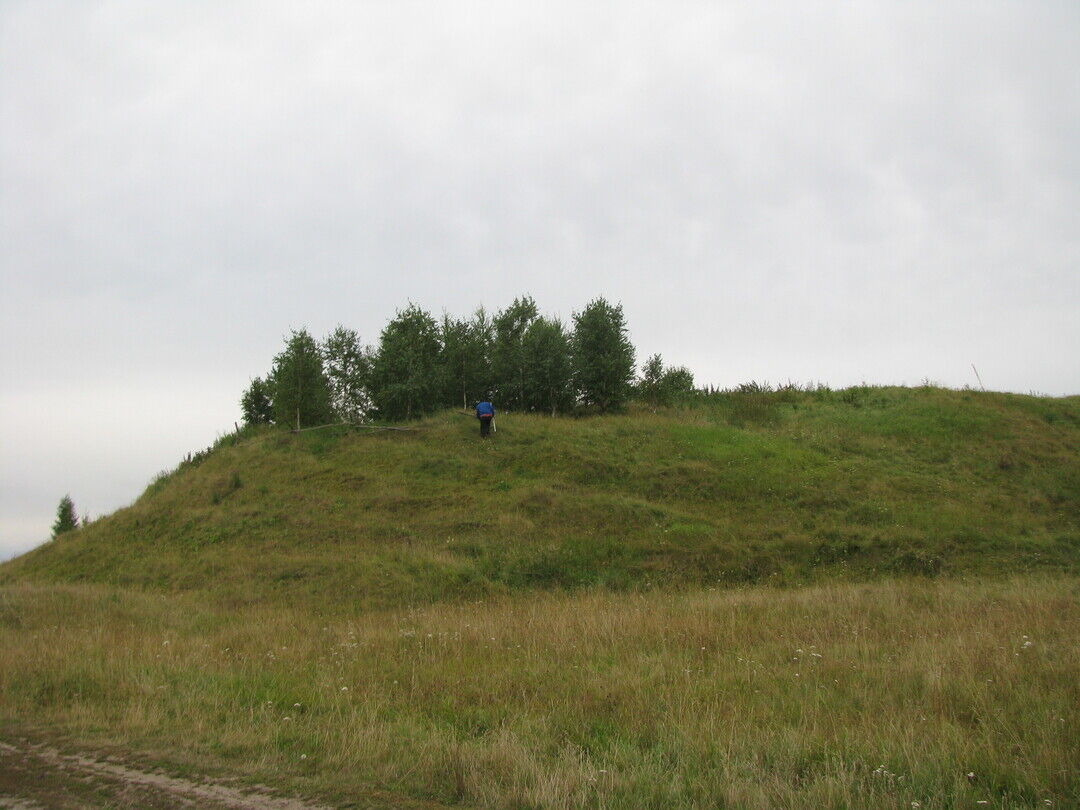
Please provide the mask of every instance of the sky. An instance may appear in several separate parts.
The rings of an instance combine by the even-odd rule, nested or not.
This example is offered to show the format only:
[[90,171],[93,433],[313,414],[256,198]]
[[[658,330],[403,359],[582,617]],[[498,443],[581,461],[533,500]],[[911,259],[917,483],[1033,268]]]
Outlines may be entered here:
[[597,295],[622,303],[639,359],[654,353],[692,370],[699,384],[730,386],[746,381],[978,386],[973,365],[988,390],[1080,395],[1080,3],[1064,2],[549,2],[79,2],[4,0],[0,13],[0,560],[47,540],[59,498],[69,492],[79,512],[96,517],[132,502],[154,475],[233,428],[247,381],[265,372],[289,329],[305,326],[321,337],[341,322],[372,343],[388,319],[411,300],[438,315],[497,309],[528,292],[546,313],[567,319]]

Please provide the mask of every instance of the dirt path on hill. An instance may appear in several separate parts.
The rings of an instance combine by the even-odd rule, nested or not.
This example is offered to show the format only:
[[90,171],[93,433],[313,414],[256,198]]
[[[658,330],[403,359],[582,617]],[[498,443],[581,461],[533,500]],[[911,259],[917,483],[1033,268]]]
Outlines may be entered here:
[[[194,808],[200,810],[333,810],[330,806],[279,795],[262,786],[244,785],[235,779],[183,778],[133,766],[114,756],[84,753],[66,753],[45,744],[17,739],[0,739],[0,810],[96,810],[100,808],[121,809],[171,810],[178,808]],[[339,806],[355,808],[432,808],[438,806],[385,796],[354,797]]]

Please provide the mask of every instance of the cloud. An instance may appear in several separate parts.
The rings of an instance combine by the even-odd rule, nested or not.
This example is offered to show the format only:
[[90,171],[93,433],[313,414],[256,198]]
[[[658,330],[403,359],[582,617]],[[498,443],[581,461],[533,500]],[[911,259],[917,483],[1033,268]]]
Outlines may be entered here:
[[[369,340],[405,301],[462,313],[530,291],[545,310],[565,317],[596,294],[623,300],[638,349],[690,364],[701,381],[729,386],[747,378],[973,384],[972,362],[994,389],[1080,392],[1080,371],[1067,348],[1080,344],[1078,250],[1078,9],[1073,3],[955,5],[874,3],[638,4],[134,3],[12,3],[0,8],[0,274],[4,287],[0,334],[9,416],[45,450],[31,465],[38,495],[23,494],[3,515],[88,487],[86,479],[61,484],[64,448],[35,414],[47,412],[79,432],[89,425],[81,407],[58,410],[53,398],[117,401],[167,380],[230,380],[234,396],[166,386],[154,412],[156,431],[166,437],[194,408],[205,444],[236,417],[235,399],[248,378],[264,371],[287,328],[306,324],[319,334],[343,321]],[[176,458],[139,460],[139,481]],[[101,509],[136,493],[100,495]],[[133,470],[118,454],[109,469]]]

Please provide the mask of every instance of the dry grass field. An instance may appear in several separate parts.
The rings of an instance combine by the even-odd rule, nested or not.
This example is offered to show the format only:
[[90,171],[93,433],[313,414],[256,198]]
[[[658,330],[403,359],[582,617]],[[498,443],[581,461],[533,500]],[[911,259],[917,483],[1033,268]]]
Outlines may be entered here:
[[0,596],[0,718],[7,727],[60,733],[89,746],[172,752],[161,761],[182,773],[194,762],[214,762],[231,772],[347,806],[350,798],[372,788],[452,804],[488,807],[1067,807],[1080,805],[1080,581],[1070,577],[1024,577],[1003,581],[909,580],[780,590],[768,587],[622,594],[596,591],[376,612],[346,618],[280,606],[224,611],[191,597],[126,593],[94,586],[7,586]]

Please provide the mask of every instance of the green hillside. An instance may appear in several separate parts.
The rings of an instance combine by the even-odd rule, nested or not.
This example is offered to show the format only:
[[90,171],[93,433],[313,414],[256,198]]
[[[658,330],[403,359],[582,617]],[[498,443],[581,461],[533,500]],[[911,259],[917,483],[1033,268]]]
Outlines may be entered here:
[[[761,391],[699,396],[695,406],[599,417],[499,416],[497,435],[481,443],[474,419],[450,411],[392,432],[329,428],[296,434],[264,427],[229,436],[155,480],[133,505],[0,566],[0,725],[5,759],[44,743],[201,781],[209,774],[338,807],[462,806],[495,808],[1064,807],[1080,804],[1080,780],[1063,764],[1080,758],[1080,398],[1056,399],[926,388]],[[58,787],[53,795],[24,767],[23,794],[57,807],[64,795],[94,792],[96,806],[143,807],[123,790],[106,802],[108,786],[43,768]]]
[[1035,569],[1080,570],[1080,400],[924,388],[858,388],[841,390],[730,393],[687,408],[578,419],[504,414],[491,441],[479,442],[474,419],[451,411],[412,425],[410,431],[369,431],[334,428],[291,434],[269,428],[243,431],[157,478],[134,504],[0,567],[0,581],[90,582],[149,589],[206,591],[225,604],[296,598],[346,609],[476,598],[523,588],[701,586],[757,582],[802,583],[828,578],[869,579],[898,574],[1014,573]]

